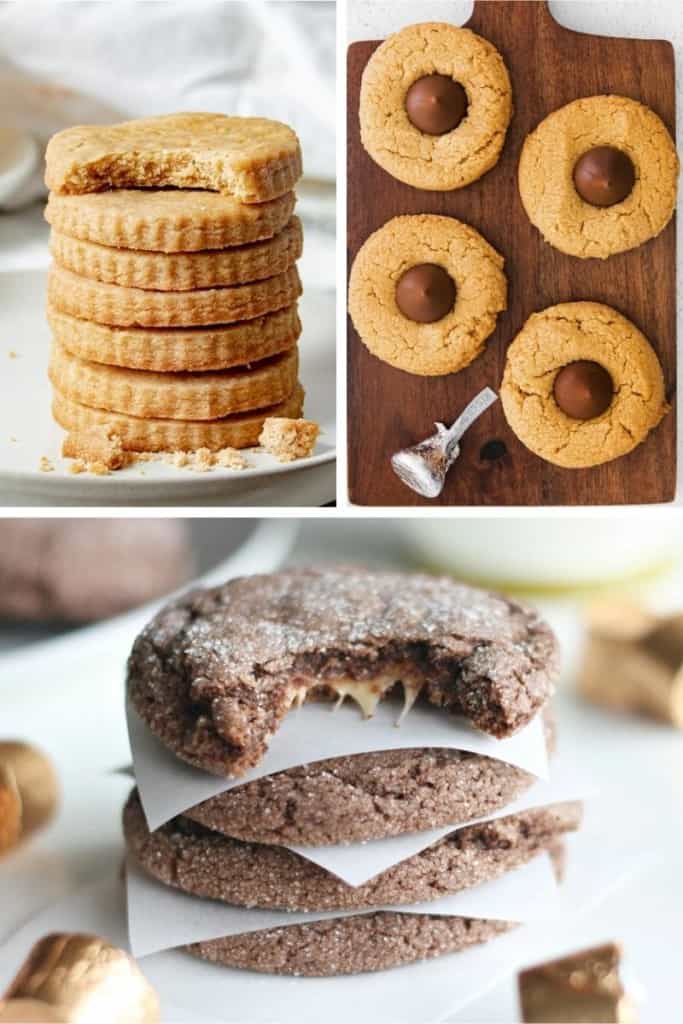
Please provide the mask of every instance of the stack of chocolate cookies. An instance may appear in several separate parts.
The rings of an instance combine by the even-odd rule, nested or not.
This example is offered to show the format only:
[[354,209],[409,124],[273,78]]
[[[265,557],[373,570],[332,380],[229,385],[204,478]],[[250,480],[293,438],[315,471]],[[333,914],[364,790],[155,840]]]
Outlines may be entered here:
[[124,449],[135,451],[189,451],[254,445],[267,416],[299,417],[304,393],[298,381],[298,340],[301,328],[296,305],[302,289],[296,265],[302,251],[302,227],[294,212],[294,186],[301,173],[301,153],[295,132],[275,121],[208,114],[177,114],[106,126],[77,127],[58,133],[48,144],[46,181],[51,190],[46,216],[52,227],[50,246],[53,260],[48,289],[48,318],[54,340],[49,372],[54,389],[54,417],[66,430],[77,431],[105,424],[120,436]]
[[[289,710],[311,700],[354,700],[369,714],[379,701],[403,697],[403,713],[419,714],[418,705],[433,705],[432,714],[457,715],[491,737],[506,738],[542,714],[550,747],[553,739],[547,709],[557,665],[556,639],[536,613],[498,596],[454,583],[450,579],[383,571],[338,568],[293,570],[269,576],[238,579],[218,588],[189,593],[161,611],[136,640],[128,666],[128,699],[148,729],[177,757],[203,771],[226,778],[228,788],[151,832],[136,789],[124,809],[124,831],[129,852],[149,876],[194,896],[243,907],[282,911],[282,925],[188,945],[194,955],[225,965],[273,973],[319,976],[373,971],[465,949],[511,929],[512,922],[439,914],[438,899],[502,876],[545,851],[561,866],[563,835],[579,826],[580,804],[557,804],[500,816],[500,811],[533,784],[534,775],[496,758],[437,746],[382,750],[309,762],[304,748],[299,766],[234,785],[235,780],[268,765],[268,749]],[[444,837],[358,886],[349,885],[305,856],[306,847],[365,842],[446,827]],[[288,924],[290,911],[328,916]],[[410,908],[436,900],[433,914]],[[351,706],[338,709],[337,715],[358,715]],[[338,720],[330,710],[330,732]]]

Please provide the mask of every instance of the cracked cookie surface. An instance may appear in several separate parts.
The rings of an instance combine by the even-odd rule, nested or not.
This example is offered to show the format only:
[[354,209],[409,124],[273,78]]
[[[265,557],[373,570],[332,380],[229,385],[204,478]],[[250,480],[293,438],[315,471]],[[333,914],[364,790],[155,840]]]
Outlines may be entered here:
[[206,189],[234,195],[242,203],[259,203],[280,196],[292,189],[302,172],[301,154],[297,135],[286,124],[263,118],[230,116],[208,113],[178,113],[133,120],[111,125],[90,125],[73,127],[59,132],[51,138],[46,151],[46,185],[56,193],[77,194],[124,188],[171,187],[185,189]]
[[[673,141],[664,123],[652,110],[637,101],[622,96],[604,95],[579,99],[551,113],[525,140],[519,163],[519,191],[527,215],[548,243],[564,253],[582,258],[603,258],[637,247],[660,233],[667,225],[675,209],[679,163]],[[574,185],[573,172],[578,159],[590,149],[602,146],[614,147],[629,156],[635,171],[635,185],[625,200],[608,207],[594,206],[581,198]]]
[[[359,109],[362,144],[374,161],[395,178],[417,188],[439,191],[460,188],[478,179],[498,161],[512,113],[512,96],[509,76],[503,58],[491,43],[469,30],[444,23],[424,23],[410,26],[389,37],[372,55],[363,73]],[[413,125],[406,112],[406,94],[415,81],[434,74],[449,76],[465,89],[468,104],[466,115],[454,130],[438,136],[425,134]]]
[[[642,442],[668,411],[662,370],[654,349],[632,322],[611,307],[592,301],[558,304],[531,316],[508,349],[500,396],[508,424],[525,446],[547,461],[568,468],[588,467],[607,462],[626,454]],[[563,367],[581,360],[596,362],[605,368],[612,378],[614,393],[610,406],[602,415],[586,420],[573,419],[562,411],[555,400],[553,392],[556,375]]]
[[[355,327],[364,343],[374,355],[393,366],[414,374],[436,376],[458,371],[473,361],[483,350],[486,340],[494,330],[498,313],[507,307],[507,280],[503,270],[504,258],[473,228],[454,218],[435,215],[408,215],[394,218],[368,238],[356,256],[351,272],[349,287],[349,309]],[[456,286],[455,303],[450,313],[435,323],[418,323],[404,316],[396,303],[396,285],[408,268],[424,263],[438,264],[447,271]]]

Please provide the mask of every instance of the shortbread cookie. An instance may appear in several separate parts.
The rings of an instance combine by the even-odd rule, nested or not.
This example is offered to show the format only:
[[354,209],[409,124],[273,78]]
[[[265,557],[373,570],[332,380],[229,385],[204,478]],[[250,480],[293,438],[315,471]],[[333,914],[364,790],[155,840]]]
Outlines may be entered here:
[[112,326],[174,327],[220,324],[251,319],[290,305],[300,297],[302,289],[297,269],[293,267],[274,277],[262,281],[228,287],[200,289],[187,292],[157,291],[122,287],[85,278],[61,267],[52,265],[48,279],[48,301],[61,312]]
[[205,189],[234,195],[243,203],[259,203],[291,191],[302,171],[300,146],[296,135],[286,124],[264,118],[236,117],[207,113],[179,113],[135,120],[112,125],[87,125],[63,130],[52,137],[46,149],[46,185],[55,192],[77,194],[124,188],[174,187],[184,189]]
[[137,790],[133,791],[124,809],[123,824],[127,848],[141,866],[157,880],[195,896],[223,901],[232,905],[300,911],[350,910],[430,901],[491,880],[522,865],[547,848],[562,835],[579,827],[582,806],[577,803],[559,804],[523,812],[489,822],[467,826],[393,866],[362,885],[354,887],[295,852],[279,846],[247,843],[213,832],[181,816],[150,833]]
[[62,395],[56,388],[53,399],[52,410],[55,420],[66,430],[83,430],[99,424],[110,426],[120,436],[125,451],[159,452],[195,451],[205,448],[215,452],[228,448],[246,448],[256,445],[265,418],[270,415],[299,416],[303,410],[304,390],[298,383],[291,396],[275,406],[258,411],[233,415],[211,421],[187,421],[168,419],[143,418],[91,408]]
[[391,912],[377,912],[258,931],[196,943],[185,947],[187,952],[216,964],[265,973],[309,977],[347,975],[387,969],[460,951],[485,942],[515,927],[514,923],[459,917]]
[[500,395],[504,412],[511,429],[531,451],[555,465],[571,468],[599,465],[628,453],[644,440],[669,410],[661,366],[651,345],[633,323],[609,306],[591,302],[557,304],[531,316],[508,349]]
[[184,291],[248,283],[274,277],[292,267],[302,254],[303,240],[300,220],[295,216],[286,227],[274,238],[241,247],[200,252],[172,254],[135,251],[102,246],[96,243],[86,242],[52,231],[50,239],[50,251],[57,264],[84,277],[125,287],[165,291]]
[[557,670],[557,647],[553,633],[535,612],[494,594],[454,583],[453,579],[406,573],[337,568],[298,570],[232,580],[222,587],[191,593],[163,609],[136,639],[129,663],[127,689],[133,705],[155,735],[180,758],[217,775],[238,776],[260,762],[285,715],[306,697],[347,694],[368,711],[401,680],[409,704],[420,695],[431,703],[468,717],[477,728],[501,738],[526,725],[550,696]]
[[296,345],[301,333],[301,325],[296,305],[250,320],[216,327],[143,329],[139,328],[116,328],[87,321],[61,312],[48,302],[47,318],[54,338],[64,349],[85,360],[135,369],[165,372],[217,370],[254,363],[291,349]]
[[478,179],[498,162],[512,113],[511,83],[504,61],[493,45],[470,30],[443,23],[426,23],[409,26],[389,37],[371,56],[362,76],[359,113],[362,144],[372,158],[393,177],[416,188],[442,191],[460,188]]
[[374,355],[398,369],[421,375],[440,375],[458,371],[473,361],[483,350],[486,340],[494,330],[498,313],[506,308],[507,288],[503,257],[473,228],[451,217],[432,215],[410,215],[393,218],[368,238],[358,253],[351,270],[349,288],[349,310],[358,335]]
[[72,196],[50,193],[44,216],[56,231],[73,238],[108,246],[148,251],[183,253],[239,246],[270,238],[282,231],[292,216],[296,200],[293,191],[265,203],[247,205],[225,194],[196,190],[121,190]]
[[604,258],[640,245],[659,234],[669,222],[675,208],[679,163],[673,140],[664,123],[652,110],[631,98],[609,95],[580,98],[551,113],[525,140],[519,163],[519,188],[525,211],[547,242],[564,253],[582,258]]
[[[183,815],[212,830],[246,841],[269,844],[313,846],[360,842],[467,822],[488,816],[511,802],[536,781],[534,776],[506,762],[464,751],[427,748],[379,751],[333,758],[302,765],[231,788],[185,811]],[[549,752],[554,749],[554,724],[548,709],[543,712]]]
[[297,348],[250,367],[198,374],[187,373],[163,374],[109,366],[80,359],[66,351],[58,342],[54,342],[49,370],[50,381],[65,396],[90,407],[145,418],[166,418],[182,420],[214,420],[236,413],[269,407],[283,401],[293,393],[297,381],[298,353]]

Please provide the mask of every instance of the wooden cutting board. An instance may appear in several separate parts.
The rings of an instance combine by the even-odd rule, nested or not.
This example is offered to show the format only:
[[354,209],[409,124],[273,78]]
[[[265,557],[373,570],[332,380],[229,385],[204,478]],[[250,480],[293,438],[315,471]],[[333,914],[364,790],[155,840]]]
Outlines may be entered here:
[[[348,267],[365,239],[394,215],[423,212],[452,215],[476,227],[504,256],[509,283],[509,304],[481,357],[459,373],[426,379],[391,368],[367,352],[349,321],[348,380],[349,500],[362,505],[574,505],[652,503],[674,499],[676,462],[675,388],[676,376],[676,240],[674,220],[660,236],[637,249],[603,260],[582,260],[566,256],[544,242],[523,211],[516,184],[517,163],[524,139],[548,113],[581,96],[615,93],[638,99],[653,109],[673,132],[675,128],[674,54],[670,42],[598,37],[567,30],[556,23],[545,2],[522,0],[476,0],[468,27],[490,40],[503,55],[511,76],[515,111],[501,159],[494,169],[465,189],[442,193],[419,190],[398,182],[372,161],[360,144],[358,114],[361,74],[379,41],[352,43],[348,52]],[[436,502],[418,497],[396,478],[390,466],[390,454],[431,434],[435,419],[450,423],[481,388],[488,385],[498,390],[503,372],[506,348],[531,313],[562,301],[593,300],[610,304],[631,319],[651,341],[663,365],[668,397],[675,407],[658,428],[632,454],[594,468],[571,470],[550,465],[526,449],[507,426],[500,402],[495,403],[466,434],[442,495]]]

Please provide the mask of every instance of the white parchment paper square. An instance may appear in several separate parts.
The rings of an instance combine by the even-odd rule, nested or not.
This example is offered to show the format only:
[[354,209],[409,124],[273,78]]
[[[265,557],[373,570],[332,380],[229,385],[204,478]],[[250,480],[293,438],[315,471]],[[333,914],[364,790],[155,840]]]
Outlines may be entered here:
[[[293,912],[231,906],[217,901],[197,898],[154,880],[129,858],[127,865],[127,904],[130,949],[137,958],[193,942],[327,919],[355,916],[372,910],[313,912]],[[557,911],[558,887],[549,857],[544,853],[535,857],[525,865],[491,881],[430,902],[398,906],[389,905],[371,908],[413,914],[433,914],[485,918],[523,922],[542,919]]]
[[153,830],[194,805],[244,783],[300,765],[334,757],[381,750],[428,747],[463,750],[505,761],[541,778],[548,777],[548,759],[542,719],[537,715],[521,732],[500,741],[475,730],[465,720],[424,704],[415,705],[398,728],[396,722],[399,712],[394,701],[380,702],[373,718],[364,719],[359,709],[349,702],[335,711],[332,704],[313,702],[289,713],[271,741],[269,750],[259,765],[238,779],[222,779],[196,769],[177,758],[155,738],[130,705],[127,709],[128,730],[138,788],[149,827]]

